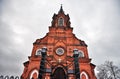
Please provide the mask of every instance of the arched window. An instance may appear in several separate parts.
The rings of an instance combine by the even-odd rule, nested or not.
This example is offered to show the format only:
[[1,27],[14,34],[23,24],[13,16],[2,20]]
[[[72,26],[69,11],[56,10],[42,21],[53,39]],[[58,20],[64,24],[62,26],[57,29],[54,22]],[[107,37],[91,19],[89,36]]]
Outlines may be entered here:
[[84,57],[84,52],[80,50],[79,53],[79,57]]
[[81,79],[89,79],[88,74],[87,73],[83,71],[82,73],[81,71],[80,78]]
[[38,77],[38,69],[37,71],[36,69],[32,71],[30,75],[30,79],[37,79]]
[[64,19],[63,18],[59,18],[58,21],[58,26],[63,26],[64,24]]
[[41,49],[39,49],[36,51],[36,55],[41,55]]

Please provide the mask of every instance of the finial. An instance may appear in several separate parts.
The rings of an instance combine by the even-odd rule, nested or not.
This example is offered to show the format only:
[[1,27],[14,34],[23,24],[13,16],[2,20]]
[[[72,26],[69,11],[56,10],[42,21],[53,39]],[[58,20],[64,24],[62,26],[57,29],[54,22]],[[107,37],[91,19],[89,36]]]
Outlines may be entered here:
[[64,5],[62,4],[61,3],[61,8],[59,8],[63,10],[62,6]]
[[59,11],[59,13],[64,13],[62,6],[63,5],[62,3]]
[[62,6],[64,4],[61,4],[61,8]]

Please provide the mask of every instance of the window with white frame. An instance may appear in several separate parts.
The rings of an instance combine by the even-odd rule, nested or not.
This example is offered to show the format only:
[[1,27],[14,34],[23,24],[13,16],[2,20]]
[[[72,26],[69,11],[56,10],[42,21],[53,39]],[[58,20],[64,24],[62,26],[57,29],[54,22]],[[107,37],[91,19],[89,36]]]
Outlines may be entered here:
[[63,18],[59,18],[58,21],[58,26],[63,26],[64,24],[64,19]]
[[80,50],[79,53],[79,57],[84,57],[84,52]]
[[39,49],[36,51],[36,55],[41,55],[41,49]]
[[88,74],[84,71],[82,71],[80,75],[80,79],[89,79]]
[[30,79],[34,79],[32,78],[37,79],[38,77],[38,71],[39,70],[35,69],[31,72],[30,77]]

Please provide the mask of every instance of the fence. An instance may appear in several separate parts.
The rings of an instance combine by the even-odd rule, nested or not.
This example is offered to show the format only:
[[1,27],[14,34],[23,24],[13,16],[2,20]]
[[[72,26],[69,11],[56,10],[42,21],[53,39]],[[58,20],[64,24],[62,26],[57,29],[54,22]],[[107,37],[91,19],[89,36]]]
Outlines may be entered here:
[[1,79],[20,79],[19,76],[5,76],[1,75],[0,78]]

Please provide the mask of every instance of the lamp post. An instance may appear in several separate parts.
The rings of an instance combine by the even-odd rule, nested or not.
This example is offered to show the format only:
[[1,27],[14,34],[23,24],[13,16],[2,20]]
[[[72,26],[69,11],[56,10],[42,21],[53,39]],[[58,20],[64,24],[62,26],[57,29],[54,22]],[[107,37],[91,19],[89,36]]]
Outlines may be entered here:
[[79,58],[79,53],[78,49],[74,49],[73,52],[74,61],[75,69],[75,73],[76,79],[80,79],[80,70],[79,67],[80,69],[79,65],[79,61],[78,56]]
[[40,63],[40,67],[39,72],[38,79],[42,79],[43,75],[45,72],[45,61],[47,49],[46,47],[43,47],[41,50],[42,57]]

